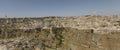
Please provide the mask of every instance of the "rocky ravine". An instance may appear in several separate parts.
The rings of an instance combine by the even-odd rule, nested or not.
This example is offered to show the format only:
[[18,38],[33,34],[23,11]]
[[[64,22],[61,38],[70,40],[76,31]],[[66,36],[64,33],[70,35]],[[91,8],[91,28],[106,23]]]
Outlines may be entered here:
[[49,18],[14,18],[0,19],[0,38],[0,50],[120,50],[120,40],[119,21],[119,17],[101,17],[94,16],[90,17],[69,17],[59,18],[53,17]]

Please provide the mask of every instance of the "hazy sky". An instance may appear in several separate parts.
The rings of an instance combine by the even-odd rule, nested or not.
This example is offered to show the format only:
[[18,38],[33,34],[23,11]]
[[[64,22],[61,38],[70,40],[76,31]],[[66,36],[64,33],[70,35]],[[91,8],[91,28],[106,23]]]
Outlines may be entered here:
[[106,14],[107,15],[116,14],[120,14],[120,0],[0,0],[0,17],[5,17],[3,16],[8,15],[10,17],[21,17],[28,16],[26,17],[35,16],[72,16],[77,15],[75,16],[82,15],[90,14],[95,11],[98,14],[102,14],[102,15]]

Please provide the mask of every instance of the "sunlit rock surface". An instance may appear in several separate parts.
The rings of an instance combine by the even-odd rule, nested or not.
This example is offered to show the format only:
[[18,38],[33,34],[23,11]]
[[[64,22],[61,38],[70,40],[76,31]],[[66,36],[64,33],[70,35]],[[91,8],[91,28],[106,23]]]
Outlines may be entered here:
[[120,50],[120,17],[109,17],[95,16],[91,16],[89,17],[55,17],[37,18],[6,18],[1,18],[0,21],[0,50]]

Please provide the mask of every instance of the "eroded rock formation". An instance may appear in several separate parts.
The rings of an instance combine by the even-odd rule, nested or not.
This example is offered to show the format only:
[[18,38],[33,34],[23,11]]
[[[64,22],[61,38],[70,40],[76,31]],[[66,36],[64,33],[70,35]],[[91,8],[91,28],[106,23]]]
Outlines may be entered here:
[[120,50],[120,40],[119,21],[119,17],[68,17],[58,18],[55,17],[51,18],[17,18],[0,19],[0,24],[1,22],[0,29],[0,50]]

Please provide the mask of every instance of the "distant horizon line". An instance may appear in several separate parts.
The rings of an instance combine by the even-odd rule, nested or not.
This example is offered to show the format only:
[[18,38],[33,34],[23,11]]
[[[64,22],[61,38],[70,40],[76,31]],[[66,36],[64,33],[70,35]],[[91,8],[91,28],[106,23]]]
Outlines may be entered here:
[[12,17],[8,16],[0,17],[1,18],[36,18],[49,17],[80,17],[93,16],[120,16],[120,15],[75,15],[71,16],[73,15],[67,16],[60,16],[54,15],[56,16],[51,15],[49,16],[20,16]]

